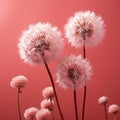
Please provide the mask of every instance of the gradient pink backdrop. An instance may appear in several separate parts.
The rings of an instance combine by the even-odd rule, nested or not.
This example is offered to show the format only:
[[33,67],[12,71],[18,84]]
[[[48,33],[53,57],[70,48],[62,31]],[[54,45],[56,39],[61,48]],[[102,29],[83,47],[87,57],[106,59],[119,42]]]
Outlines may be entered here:
[[[88,82],[88,86],[86,106],[85,120],[105,120],[104,115],[103,106],[99,105],[97,101],[100,96],[104,95],[108,96],[110,100],[108,105],[115,103],[120,105],[120,43],[120,37],[119,39],[120,31],[120,0],[59,0],[0,0],[0,62],[0,120],[18,120],[18,116],[16,99],[17,95],[17,90],[10,87],[9,83],[14,76],[24,74],[29,80],[27,88],[23,89],[21,96],[21,110],[23,115],[24,110],[29,107],[34,106],[39,108],[39,102],[43,99],[41,93],[42,89],[47,86],[51,85],[50,81],[45,69],[44,65],[34,66],[30,66],[25,64],[19,57],[18,50],[17,46],[19,37],[20,37],[23,30],[27,28],[29,24],[33,24],[40,21],[45,22],[49,22],[57,26],[64,34],[64,25],[67,21],[67,19],[71,16],[77,11],[91,10],[102,16],[105,22],[106,26],[106,34],[102,43],[96,47],[90,48],[87,49],[87,57],[90,61],[93,67],[93,74],[92,79]],[[73,94],[71,89],[65,90],[62,89],[55,83],[62,110],[64,114],[65,120],[74,120],[75,116],[74,115],[73,98],[72,100]],[[83,51],[80,49],[74,49],[66,42],[64,51],[61,56],[66,56],[74,53],[77,54],[81,53]],[[81,113],[83,93],[83,88],[77,90],[78,98],[79,120],[81,119]],[[50,68],[55,78],[56,68],[58,61],[54,61],[49,64]],[[56,107],[55,109],[56,113],[56,120],[59,120],[59,115]],[[113,120],[113,116],[109,114],[109,120]],[[118,116],[118,120],[120,120],[120,113]]]

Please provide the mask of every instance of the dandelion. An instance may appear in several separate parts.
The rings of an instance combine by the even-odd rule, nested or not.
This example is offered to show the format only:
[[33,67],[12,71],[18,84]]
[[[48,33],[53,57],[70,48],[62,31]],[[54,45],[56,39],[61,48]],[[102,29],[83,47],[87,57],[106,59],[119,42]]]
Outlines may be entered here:
[[104,22],[101,16],[97,16],[94,12],[88,11],[84,11],[86,12],[79,12],[75,13],[75,15],[73,17],[69,18],[68,22],[65,26],[65,33],[66,37],[71,44],[73,46],[77,47],[81,47],[85,45],[86,46],[93,46],[98,44],[99,43],[100,43],[104,36],[105,32],[104,25],[105,27]]
[[25,63],[34,64],[38,64],[42,62],[43,62],[43,56],[45,60],[48,61],[52,59],[57,57],[61,51],[63,47],[63,40],[61,38],[61,34],[57,27],[53,27],[51,24],[47,23],[42,23],[40,22],[34,25],[30,25],[28,30],[24,31],[22,37],[20,39],[18,44],[19,52],[21,59],[24,60]]
[[52,120],[55,120],[54,115],[54,109],[53,104],[54,106],[54,102],[51,98],[49,99],[43,99],[41,103],[40,104],[40,105],[42,109],[46,108],[50,110],[52,113]]
[[[100,43],[102,40],[104,36],[105,32],[104,25],[105,27],[104,22],[101,16],[97,16],[94,12],[88,11],[84,11],[86,12],[79,12],[75,13],[75,15],[73,17],[69,18],[68,22],[65,26],[65,35],[69,43],[70,41],[71,45],[77,48],[83,47],[83,54],[85,60],[86,57],[86,52],[85,47],[88,46],[94,46]],[[85,107],[86,99],[86,94],[87,88],[85,83],[84,88],[84,93],[82,113],[82,120],[84,120]]]
[[[48,99],[43,101],[43,103],[41,103],[43,105],[41,106],[42,107],[42,106],[46,106],[46,104],[47,104],[48,107],[48,103],[51,107],[49,110],[51,109],[52,112],[52,118],[54,120],[55,118],[54,118],[54,108],[53,105],[54,105],[53,97],[56,95],[54,93],[53,87],[50,86],[50,87],[46,87],[43,89],[42,94],[45,99]],[[46,103],[47,102],[47,103]],[[52,109],[51,109],[52,108]]]
[[120,112],[120,108],[117,104],[113,104],[109,106],[108,111],[108,112],[113,114],[114,116],[114,120],[117,120],[116,114]]
[[71,55],[71,56],[64,58],[61,62],[58,68],[57,75],[57,84],[58,82],[60,86],[64,88],[71,87],[75,90],[73,90],[74,96],[74,103],[76,118],[76,120],[78,120],[77,102],[76,99],[76,88],[84,85],[89,78],[90,80],[91,72],[91,67],[88,61],[86,60],[88,59],[83,59],[82,56],[78,55],[80,56]]
[[66,57],[63,59],[58,67],[57,74],[56,73],[57,78],[57,82],[61,87],[66,88],[70,87],[74,88],[75,87],[79,87],[83,86],[86,81],[89,80],[92,73],[91,71],[91,67],[89,61],[87,59],[83,59],[81,55],[75,56],[76,55],[72,55],[68,57]]
[[53,59],[54,58],[58,57],[58,56],[61,51],[63,47],[63,41],[61,37],[61,32],[57,29],[59,28],[55,27],[48,23],[41,23],[41,22],[34,25],[30,25],[28,30],[24,31],[22,36],[19,41],[18,47],[19,49],[19,53],[22,60],[24,60],[25,63],[32,64],[39,64],[43,62],[45,66],[47,71],[50,78],[54,93],[58,108],[61,118],[61,120],[63,120],[63,117],[59,102],[57,95],[57,93],[55,87],[53,78],[51,72],[47,63],[49,61]]
[[[43,99],[40,104],[40,105],[42,109],[45,108],[49,109],[51,112],[53,108],[52,107],[54,106],[52,106],[54,103],[53,99],[52,101],[50,99],[46,100],[48,99]],[[50,103],[52,102],[52,104]]]
[[26,109],[24,113],[24,115],[25,119],[32,120],[36,119],[35,118],[36,112],[39,110],[35,107],[31,107],[27,109]]
[[42,94],[45,99],[50,99],[51,97],[51,100],[54,96],[54,92],[52,87],[50,86],[51,87],[47,87],[43,89]]
[[[55,119],[54,116],[54,109],[53,105],[54,105],[53,97],[55,96],[54,92],[53,87],[49,86],[51,87],[45,87],[42,92],[42,96],[46,99],[42,101],[41,104],[41,108],[47,108],[52,111],[52,119],[54,120]],[[62,117],[61,119],[63,119]]]
[[102,105],[107,104],[108,100],[109,101],[108,97],[104,96],[103,96],[98,99],[98,103]]
[[10,86],[14,88],[17,88],[18,90],[17,102],[18,106],[19,120],[21,120],[21,116],[20,105],[20,93],[22,92],[21,89],[22,88],[26,87],[26,85],[28,81],[28,80],[25,76],[21,75],[13,77],[10,83]]
[[26,77],[22,75],[18,75],[20,76],[13,77],[10,83],[10,86],[14,88],[22,88],[26,87],[26,85],[28,81]]
[[36,114],[36,120],[49,120],[50,115],[50,111],[47,109],[40,109]]
[[98,101],[99,104],[104,105],[105,115],[106,120],[108,119],[107,114],[107,112],[106,105],[109,100],[108,97],[104,96],[103,96],[99,98]]

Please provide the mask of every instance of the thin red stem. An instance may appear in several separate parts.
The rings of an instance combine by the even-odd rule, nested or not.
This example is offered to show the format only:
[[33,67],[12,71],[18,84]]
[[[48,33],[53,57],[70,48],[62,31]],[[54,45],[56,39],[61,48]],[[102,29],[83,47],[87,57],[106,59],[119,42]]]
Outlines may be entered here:
[[52,112],[52,120],[55,120],[54,113],[54,108],[52,100],[52,98],[50,98],[51,106],[52,110],[51,108]]
[[[83,100],[82,113],[82,120],[84,120],[85,112],[86,99],[86,93],[87,89],[86,85],[86,81],[85,80],[84,89],[84,95]],[[85,44],[83,47],[83,58],[86,59],[86,53]]]
[[86,97],[86,92],[87,88],[85,84],[84,89],[84,95],[83,102],[82,115],[82,120],[84,120],[85,113],[85,109]]
[[76,93],[76,86],[74,89],[74,102],[75,110],[76,120],[78,120],[78,113],[77,106]]
[[106,120],[108,120],[107,115],[107,111],[106,104],[104,104],[104,106],[105,116]]
[[44,57],[44,54],[41,54],[41,55],[43,59],[43,61],[45,65],[47,71],[50,78],[53,89],[55,96],[56,101],[59,112],[61,119],[62,120],[64,120],[62,112],[60,106],[57,94],[55,87],[53,78],[47,63]]
[[114,114],[114,120],[117,120],[116,114]]
[[18,89],[18,93],[17,100],[18,108],[19,120],[22,120],[21,117],[20,104],[20,95],[21,91],[20,90],[20,86]]
[[83,58],[86,59],[86,53],[85,44],[83,47]]

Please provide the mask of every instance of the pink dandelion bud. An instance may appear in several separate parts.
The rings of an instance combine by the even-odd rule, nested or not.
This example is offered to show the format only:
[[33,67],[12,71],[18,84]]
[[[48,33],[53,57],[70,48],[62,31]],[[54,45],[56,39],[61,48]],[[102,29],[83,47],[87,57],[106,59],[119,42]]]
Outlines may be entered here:
[[36,112],[39,110],[35,107],[31,107],[27,109],[26,109],[24,113],[24,115],[25,119],[26,119],[30,120],[35,118]]
[[46,108],[50,110],[50,112],[53,108],[52,107],[54,106],[52,106],[54,103],[54,101],[49,99],[43,99],[41,103],[40,104],[40,105],[42,109]]
[[71,87],[75,87],[73,86],[79,87],[85,84],[86,81],[89,80],[92,73],[91,71],[91,67],[89,61],[87,59],[83,59],[81,55],[77,56],[73,55],[70,56],[63,59],[58,67],[58,70],[56,76],[57,74],[57,84],[58,82],[60,86],[64,88]]
[[54,96],[54,94],[53,87],[47,87],[43,89],[42,94],[45,99],[50,99],[51,97],[51,100]]
[[71,45],[76,47],[80,47],[84,45],[89,46],[93,46],[98,44],[99,43],[100,43],[104,36],[105,31],[104,26],[104,22],[100,16],[96,16],[94,12],[87,11],[85,12],[79,12],[75,13],[75,15],[69,19],[67,24],[65,26],[65,33],[66,37],[71,44]]
[[51,112],[47,109],[40,109],[36,114],[36,120],[49,120],[50,114]]
[[13,77],[10,83],[10,86],[14,88],[22,88],[26,87],[26,85],[28,81],[28,80],[25,76],[21,75],[15,77]]
[[108,97],[104,96],[103,96],[98,99],[98,103],[102,105],[106,104],[109,100]]
[[22,37],[20,38],[18,46],[21,59],[24,60],[25,63],[33,64],[37,64],[41,63],[43,58],[42,58],[44,55],[44,59],[47,61],[51,60],[52,58],[56,58],[59,54],[61,51],[63,47],[63,40],[61,38],[61,34],[57,27],[53,27],[51,24],[47,23],[41,23],[41,22],[34,25],[30,25],[28,30],[24,31]]
[[116,114],[120,112],[120,107],[118,105],[114,104],[112,105],[110,105],[108,109],[108,112],[114,114]]

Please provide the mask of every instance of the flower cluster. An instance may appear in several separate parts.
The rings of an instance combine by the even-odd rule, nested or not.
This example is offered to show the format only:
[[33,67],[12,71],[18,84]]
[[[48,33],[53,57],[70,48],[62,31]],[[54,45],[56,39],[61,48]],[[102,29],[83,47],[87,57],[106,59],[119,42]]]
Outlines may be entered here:
[[[78,55],[71,55],[67,57],[61,58],[61,62],[59,64],[57,68],[56,77],[56,82],[63,88],[69,88],[67,87],[73,88],[74,98],[74,104],[75,110],[76,120],[78,120],[77,99],[77,88],[82,87],[84,88],[84,93],[82,111],[82,120],[84,120],[85,111],[86,93],[87,81],[91,79],[92,72],[92,68],[90,62],[86,57],[86,47],[98,45],[103,39],[105,32],[105,25],[103,20],[101,16],[96,15],[94,12],[89,11],[81,12],[76,12],[74,16],[69,18],[67,23],[65,25],[65,37],[71,45],[77,48],[83,48],[83,56],[82,54]],[[40,104],[40,108],[32,107],[29,108],[25,110],[24,115],[25,119],[32,120],[34,119],[39,120],[47,120],[51,117],[50,116],[52,112],[52,119],[54,120],[54,102],[53,98],[55,97],[58,109],[61,119],[62,120],[64,120],[63,113],[62,113],[54,82],[48,63],[51,60],[58,57],[63,48],[64,42],[61,36],[61,32],[58,29],[58,28],[49,23],[44,23],[40,22],[32,26],[31,24],[28,29],[29,30],[25,30],[19,40],[18,46],[20,57],[25,63],[32,64],[39,64],[43,62],[48,73],[52,86],[44,88],[42,92],[43,99]],[[21,120],[19,97],[20,89],[25,87],[27,83],[27,78],[21,75],[22,76],[18,76],[14,77],[10,83],[11,87],[18,88],[18,108],[19,116],[20,120]],[[107,120],[107,111],[106,106],[109,100],[107,96],[103,96],[98,99],[99,104],[104,105],[105,110],[105,114],[106,120]],[[120,110],[120,109],[118,105],[113,104],[109,106],[108,111],[109,113],[113,113],[115,116]]]
[[106,96],[103,96],[99,98],[98,101],[99,104],[104,105],[105,109],[105,113],[106,119],[107,120],[107,110],[109,114],[110,113],[115,115],[115,120],[116,118],[116,114],[120,112],[120,107],[116,104],[109,105],[108,110],[106,106],[109,100],[110,99]]
[[[43,90],[43,94],[42,94],[44,98],[41,102],[40,104],[40,108],[33,107],[27,108],[24,112],[24,116],[26,120],[36,119],[37,120],[48,120],[50,117],[50,115],[53,110],[54,101],[53,100],[54,93],[52,89],[52,87],[47,87]],[[47,99],[46,97],[47,95]]]

